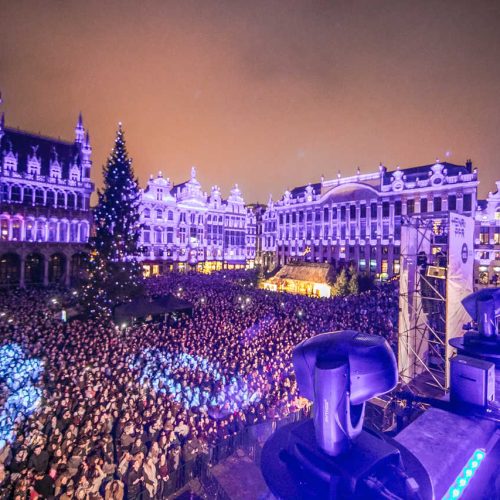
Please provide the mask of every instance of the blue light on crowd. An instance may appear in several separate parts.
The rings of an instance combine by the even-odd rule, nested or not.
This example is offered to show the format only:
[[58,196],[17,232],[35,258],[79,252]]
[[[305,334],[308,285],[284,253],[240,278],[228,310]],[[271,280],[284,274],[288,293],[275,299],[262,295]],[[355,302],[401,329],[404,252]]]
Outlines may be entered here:
[[0,383],[3,387],[7,397],[0,411],[0,444],[7,441],[11,441],[13,437],[13,429],[16,422],[21,418],[26,418],[40,405],[42,390],[36,386],[43,371],[43,364],[39,359],[27,358],[22,348],[17,344],[7,344],[0,347]]
[[462,470],[454,482],[443,497],[443,500],[454,500],[460,498],[472,478],[477,471],[481,463],[485,457],[485,450],[477,449]]
[[[187,409],[198,407],[209,412],[217,407],[220,411],[216,414],[233,412],[261,399],[258,391],[251,391],[246,380],[236,374],[230,375],[223,374],[219,362],[213,362],[204,357],[180,352],[175,353],[167,352],[156,349],[147,349],[141,354],[140,359],[133,365],[141,370],[140,381],[143,385],[146,381],[158,392],[173,395],[175,401],[181,404]],[[205,387],[197,387],[183,386],[176,375],[176,370],[184,370],[199,371],[209,376],[218,390],[210,390]]]

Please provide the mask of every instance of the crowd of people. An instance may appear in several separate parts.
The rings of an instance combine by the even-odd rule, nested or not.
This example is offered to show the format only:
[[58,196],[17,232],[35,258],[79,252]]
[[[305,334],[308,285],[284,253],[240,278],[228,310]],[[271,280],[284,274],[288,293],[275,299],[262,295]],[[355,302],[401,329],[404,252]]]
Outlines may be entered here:
[[1,374],[3,422],[11,427],[0,445],[0,498],[23,499],[41,497],[90,499],[163,498],[174,492],[184,481],[197,474],[201,463],[212,463],[215,450],[226,444],[229,448],[241,431],[260,422],[275,421],[298,411],[307,404],[299,395],[291,360],[292,348],[302,340],[321,332],[350,328],[385,337],[395,347],[398,295],[392,284],[355,296],[331,299],[318,299],[267,292],[239,279],[244,275],[227,276],[222,273],[209,276],[187,273],[149,279],[147,287],[150,294],[174,293],[193,304],[193,313],[164,324],[145,324],[120,328],[110,321],[78,320],[65,323],[56,309],[64,298],[51,291],[13,291],[0,295],[0,346],[21,350],[29,366],[37,366],[37,373],[30,382],[39,390],[38,404],[12,415],[5,414],[4,404],[15,390],[9,378],[16,371]]

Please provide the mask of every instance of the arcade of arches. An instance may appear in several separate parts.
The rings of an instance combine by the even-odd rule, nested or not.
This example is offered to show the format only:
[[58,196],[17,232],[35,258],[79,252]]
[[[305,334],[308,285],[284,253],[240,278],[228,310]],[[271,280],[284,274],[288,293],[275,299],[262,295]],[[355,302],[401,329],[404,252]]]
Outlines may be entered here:
[[53,247],[41,248],[37,244],[37,248],[19,250],[4,248],[0,249],[0,286],[16,286],[23,287],[35,285],[54,285],[69,286],[77,283],[82,277],[87,255],[82,249],[62,249]]

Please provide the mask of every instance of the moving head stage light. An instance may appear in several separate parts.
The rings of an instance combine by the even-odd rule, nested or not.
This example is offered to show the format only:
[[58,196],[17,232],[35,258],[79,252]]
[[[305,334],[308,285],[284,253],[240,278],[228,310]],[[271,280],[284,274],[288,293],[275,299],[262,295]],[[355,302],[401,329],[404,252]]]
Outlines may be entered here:
[[272,493],[279,498],[343,498],[347,499],[376,498],[416,498],[423,499],[432,498],[432,489],[428,475],[415,457],[398,443],[382,435],[363,429],[365,402],[371,398],[389,391],[396,386],[398,378],[395,356],[387,342],[381,337],[368,335],[349,330],[340,332],[320,334],[299,344],[293,351],[293,361],[300,393],[313,402],[313,418],[279,428],[266,443],[262,456],[262,473]]
[[462,300],[462,304],[472,319],[473,323],[463,337],[458,337],[450,340],[450,344],[458,350],[459,354],[482,359],[494,363],[498,372],[500,368],[500,336],[498,332],[498,322],[500,315],[500,288],[487,289],[483,289],[468,296]]

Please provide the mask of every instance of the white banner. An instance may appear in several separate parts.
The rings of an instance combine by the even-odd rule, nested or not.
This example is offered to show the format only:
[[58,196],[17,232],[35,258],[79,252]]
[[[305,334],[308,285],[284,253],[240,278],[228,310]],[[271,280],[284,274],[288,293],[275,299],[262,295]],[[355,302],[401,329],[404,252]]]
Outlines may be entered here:
[[455,351],[449,344],[449,340],[463,335],[463,325],[471,320],[460,302],[473,291],[474,247],[474,218],[450,212],[449,221],[448,269],[447,277],[446,308],[446,342],[447,384],[449,380],[449,360]]

